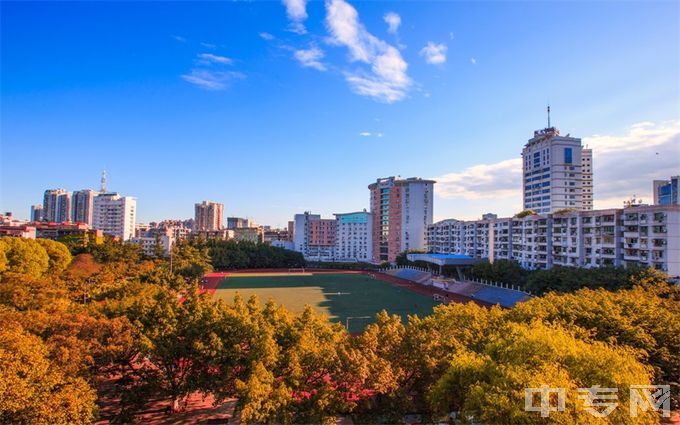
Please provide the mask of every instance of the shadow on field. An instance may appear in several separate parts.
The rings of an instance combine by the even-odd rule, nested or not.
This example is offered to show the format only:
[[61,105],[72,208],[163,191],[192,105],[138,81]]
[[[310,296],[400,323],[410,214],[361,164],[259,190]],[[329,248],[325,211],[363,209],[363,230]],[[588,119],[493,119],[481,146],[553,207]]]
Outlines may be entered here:
[[[349,323],[349,332],[361,332],[367,324],[374,322],[375,315],[384,309],[389,313],[400,315],[404,322],[409,314],[428,315],[437,303],[431,297],[417,293],[365,275],[337,274],[317,274],[309,276],[250,276],[244,277],[233,275],[222,281],[217,290],[242,291],[241,295],[247,298],[247,294],[256,293],[264,303],[271,297],[276,302],[282,304],[288,308],[292,305],[309,304],[318,311],[329,315],[331,321],[340,323],[344,326]],[[267,290],[274,290],[276,296],[269,296]],[[290,288],[290,291],[276,291],[283,288]],[[316,288],[316,290],[302,290],[302,288]]]

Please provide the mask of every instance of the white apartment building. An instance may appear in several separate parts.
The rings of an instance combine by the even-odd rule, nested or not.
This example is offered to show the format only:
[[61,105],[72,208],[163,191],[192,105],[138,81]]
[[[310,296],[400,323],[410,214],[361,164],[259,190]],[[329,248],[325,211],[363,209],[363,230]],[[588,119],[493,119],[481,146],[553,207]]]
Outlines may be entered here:
[[596,267],[633,265],[648,266],[667,272],[670,276],[680,276],[680,206],[666,205],[651,206],[639,205],[624,208],[586,211],[567,211],[555,214],[541,215],[531,215],[521,218],[491,218],[475,221],[443,220],[428,227],[428,249],[432,252],[469,255],[478,258],[515,260],[523,267],[529,269],[546,269],[556,266]]
[[120,240],[127,241],[135,236],[136,208],[136,199],[132,197],[122,197],[117,193],[102,193],[94,198],[93,207],[93,228],[100,230],[105,234],[119,238]]
[[581,153],[582,157],[582,210],[592,210],[593,208],[594,195],[593,190],[593,154],[592,149],[583,148]]
[[372,262],[372,220],[371,213],[365,211],[359,212],[335,214],[337,223],[334,252],[335,261]]
[[[54,222],[70,221],[70,193],[63,189],[53,189],[44,191],[43,206],[43,221]],[[69,213],[68,217],[64,216]],[[63,205],[65,201],[67,205]]]
[[568,136],[561,136],[559,131],[555,126],[533,132],[535,136],[527,142],[522,152],[523,166],[523,201],[524,209],[531,209],[540,214],[546,214],[568,208],[580,210],[592,209],[592,151],[587,149],[584,154],[581,139]]

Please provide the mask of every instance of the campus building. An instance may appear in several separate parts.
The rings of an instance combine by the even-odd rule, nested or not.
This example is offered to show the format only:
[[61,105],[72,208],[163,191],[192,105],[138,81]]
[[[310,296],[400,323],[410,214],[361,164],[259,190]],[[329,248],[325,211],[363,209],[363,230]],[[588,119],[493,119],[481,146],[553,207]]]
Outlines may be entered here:
[[374,261],[387,261],[394,262],[399,253],[411,249],[425,249],[427,244],[426,234],[428,225],[432,224],[433,218],[433,200],[434,194],[433,187],[436,181],[417,178],[402,179],[397,176],[380,179],[368,186],[370,193],[370,205],[372,217],[372,256]]
[[[372,214],[364,210],[360,212],[344,213],[335,213],[335,219],[322,219],[320,215],[307,212],[295,215],[294,224],[293,249],[302,253],[306,259],[314,261],[363,262],[372,262]],[[286,247],[286,243],[278,243],[272,245]]]
[[210,201],[202,201],[204,202],[195,204],[195,213],[194,230],[203,231],[221,230],[223,227],[223,204]]
[[560,135],[559,129],[552,127],[534,131],[534,135],[526,144],[522,152],[523,170],[523,201],[524,209],[530,209],[539,214],[547,214],[563,209],[590,210],[593,206],[593,198],[592,149],[583,149],[580,138]]
[[653,187],[654,205],[680,205],[678,194],[680,176],[673,176],[668,180],[653,180]]
[[336,220],[335,257],[337,261],[362,262],[372,262],[372,214],[364,210],[360,212],[346,213],[341,213],[335,214]]
[[672,276],[680,276],[680,206],[668,205],[632,205],[623,208],[585,211],[566,211],[554,214],[530,215],[520,218],[498,218],[490,216],[478,221],[443,220],[427,227],[428,251],[446,254],[462,254],[477,258],[487,258],[491,261],[502,259],[514,260],[526,269],[547,269],[557,266],[591,267],[636,265],[652,267],[666,272]]
[[102,193],[95,197],[93,203],[93,228],[103,231],[104,234],[116,237],[125,242],[135,236],[136,208],[136,199],[132,197],[122,197],[117,193]]

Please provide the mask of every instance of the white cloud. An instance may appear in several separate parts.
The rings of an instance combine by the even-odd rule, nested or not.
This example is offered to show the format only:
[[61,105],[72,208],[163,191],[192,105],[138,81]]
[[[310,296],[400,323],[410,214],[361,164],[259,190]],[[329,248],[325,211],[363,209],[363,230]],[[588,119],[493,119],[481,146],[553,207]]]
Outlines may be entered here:
[[232,59],[222,56],[212,54],[208,53],[202,53],[197,55],[197,62],[204,65],[213,64],[229,64],[234,63]]
[[371,66],[370,72],[364,69],[344,72],[345,77],[351,88],[358,94],[371,97],[376,100],[391,103],[401,100],[406,97],[407,92],[412,83],[407,74],[408,65],[396,48],[369,33],[359,20],[357,10],[344,0],[326,0],[326,7],[327,12],[326,25],[330,34],[329,43],[346,47],[350,55],[350,61],[364,63]]
[[204,42],[199,43],[204,47],[210,49],[215,49],[217,46],[215,44]]
[[260,31],[259,36],[265,40],[270,41],[274,39],[275,37],[271,34],[267,32],[261,32]]
[[181,36],[177,35],[172,35],[172,38],[179,42],[184,43],[188,40],[187,39]]
[[285,5],[288,18],[291,20],[291,24],[288,30],[295,32],[299,34],[306,34],[306,29],[304,26],[304,22],[308,16],[306,12],[306,0],[282,0],[283,4]]
[[360,132],[359,135],[363,137],[376,137],[380,138],[383,137],[384,134],[381,132]]
[[401,16],[394,12],[389,12],[384,15],[383,19],[388,25],[387,32],[391,34],[396,34],[401,24]]
[[468,200],[474,200],[486,198],[505,199],[521,196],[521,190],[522,165],[521,158],[515,158],[492,164],[482,164],[469,167],[460,172],[451,173],[435,178],[437,182],[435,189],[437,195],[442,198],[460,198]]
[[[583,138],[583,143],[593,149],[594,199],[595,208],[620,208],[625,200],[634,195],[642,197],[645,202],[652,202],[652,181],[679,174],[680,170],[680,120],[659,123],[645,122],[632,125],[624,134],[612,135],[596,135]],[[449,218],[472,219],[489,210],[505,217],[520,211],[522,200],[522,163],[520,157],[489,164],[474,165],[461,171],[436,177],[435,193],[440,200],[438,219]]]
[[294,51],[294,57],[299,61],[302,66],[314,68],[320,71],[326,71],[327,67],[319,61],[324,57],[324,52],[316,46],[312,46],[310,49],[305,50],[303,49]]
[[188,74],[182,75],[181,78],[190,83],[202,88],[209,90],[221,90],[226,89],[233,80],[245,78],[246,77],[242,73],[231,71],[214,71],[202,69],[194,69]]
[[446,62],[446,58],[447,46],[444,44],[437,44],[431,41],[429,41],[426,46],[421,49],[420,54],[425,57],[425,61],[429,64],[441,64]]
[[680,120],[659,123],[643,122],[632,125],[625,133],[617,135],[596,135],[584,138],[583,143],[593,149],[594,197],[595,208],[621,207],[623,201],[635,195],[647,203],[652,203],[652,180],[663,179],[680,173]]
[[472,57],[471,59],[470,57],[470,62],[474,65],[478,64],[477,63],[477,62],[476,58]]
[[450,40],[453,40],[454,38],[454,33],[452,32],[450,32],[449,35]]

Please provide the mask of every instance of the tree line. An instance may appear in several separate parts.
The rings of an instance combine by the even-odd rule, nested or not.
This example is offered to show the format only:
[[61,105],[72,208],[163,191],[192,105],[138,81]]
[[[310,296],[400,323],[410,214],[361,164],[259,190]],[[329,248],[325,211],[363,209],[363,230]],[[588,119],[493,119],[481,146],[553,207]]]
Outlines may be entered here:
[[[651,269],[632,277],[630,288],[613,291],[602,288],[586,288],[567,294],[550,293],[506,310],[467,304],[442,305],[427,317],[411,316],[406,324],[397,316],[382,311],[361,335],[353,336],[310,308],[296,315],[270,300],[236,298],[230,304],[214,300],[183,274],[191,256],[180,253],[172,269],[167,259],[146,259],[133,248],[123,244],[99,248],[75,255],[50,242],[3,238],[0,242],[0,424],[90,424],[101,417],[97,403],[103,395],[119,401],[104,419],[129,424],[151,400],[164,400],[175,409],[182,409],[189,394],[211,394],[219,402],[235,396],[242,423],[330,423],[340,417],[350,417],[356,423],[401,423],[405,414],[419,413],[423,422],[448,421],[452,411],[466,422],[520,424],[545,423],[538,413],[524,411],[524,388],[545,385],[573,390],[594,385],[619,388],[619,402],[626,406],[629,385],[677,383],[680,372],[680,293],[677,287],[666,285],[665,276]],[[564,412],[551,412],[551,423],[660,423],[660,416],[650,410],[633,419],[623,407],[601,420],[581,409],[574,391]],[[113,394],[97,394],[96,384],[102,377],[114,381]],[[203,258],[210,246],[185,245],[200,251]]]

